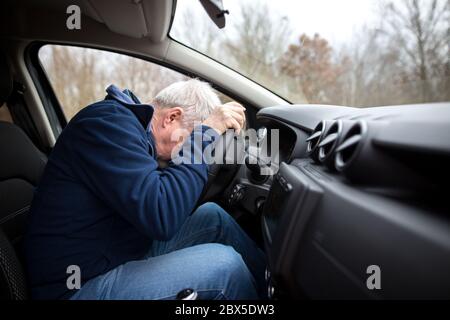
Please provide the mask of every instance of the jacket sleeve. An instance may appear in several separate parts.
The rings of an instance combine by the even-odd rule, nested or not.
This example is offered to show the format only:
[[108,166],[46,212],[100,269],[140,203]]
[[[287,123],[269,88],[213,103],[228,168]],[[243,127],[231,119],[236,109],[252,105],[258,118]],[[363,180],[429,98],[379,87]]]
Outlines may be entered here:
[[[70,146],[73,162],[72,166],[74,173],[96,196],[113,210],[117,212],[144,234],[153,239],[162,240],[170,239],[179,229],[181,225],[192,211],[200,195],[207,180],[207,165],[203,162],[199,164],[189,164],[173,165],[163,170],[159,170],[157,161],[149,152],[149,144],[146,134],[141,125],[130,116],[112,114],[101,118],[89,119],[80,119],[71,125]],[[209,136],[193,148],[205,149],[215,137]],[[209,127],[203,127],[201,131],[194,131],[189,138],[193,140],[196,134],[207,135],[204,130]]]

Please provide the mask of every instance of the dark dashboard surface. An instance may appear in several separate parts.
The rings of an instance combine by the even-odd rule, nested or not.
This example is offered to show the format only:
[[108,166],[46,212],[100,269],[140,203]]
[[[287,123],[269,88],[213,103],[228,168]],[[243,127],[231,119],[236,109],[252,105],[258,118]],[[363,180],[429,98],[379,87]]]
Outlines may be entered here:
[[[281,163],[264,207],[262,223],[274,291],[293,297],[344,299],[450,299],[450,205],[448,201],[449,181],[448,166],[450,158],[450,103],[362,109],[330,106],[283,106],[264,109],[257,114],[258,123],[270,129],[281,129],[280,145]],[[380,270],[381,289],[370,287],[371,271],[374,266]]]

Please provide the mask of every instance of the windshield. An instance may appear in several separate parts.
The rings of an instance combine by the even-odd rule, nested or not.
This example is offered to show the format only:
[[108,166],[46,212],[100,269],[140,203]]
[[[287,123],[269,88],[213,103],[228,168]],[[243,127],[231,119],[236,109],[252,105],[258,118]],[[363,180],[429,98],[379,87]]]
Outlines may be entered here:
[[225,9],[229,11],[226,28],[218,29],[210,19],[198,0],[179,0],[170,36],[174,39],[228,66],[290,101],[296,103],[330,104],[363,107],[450,101],[450,0],[299,0],[295,1],[287,0],[267,1],[263,0],[223,1]]

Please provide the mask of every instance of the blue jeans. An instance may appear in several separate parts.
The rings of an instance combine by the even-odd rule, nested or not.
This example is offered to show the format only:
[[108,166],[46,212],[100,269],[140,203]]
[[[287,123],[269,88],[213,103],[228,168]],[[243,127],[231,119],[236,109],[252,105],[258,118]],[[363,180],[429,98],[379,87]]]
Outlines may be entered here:
[[211,300],[216,299],[254,299],[263,298],[266,291],[266,286],[264,278],[265,262],[265,255],[245,233],[230,215],[217,205],[213,203],[208,203],[199,207],[186,221],[178,233],[169,241],[154,241],[148,254],[141,260],[127,262],[106,273],[88,281],[70,299],[175,299],[179,291],[188,288],[196,289],[199,299]]

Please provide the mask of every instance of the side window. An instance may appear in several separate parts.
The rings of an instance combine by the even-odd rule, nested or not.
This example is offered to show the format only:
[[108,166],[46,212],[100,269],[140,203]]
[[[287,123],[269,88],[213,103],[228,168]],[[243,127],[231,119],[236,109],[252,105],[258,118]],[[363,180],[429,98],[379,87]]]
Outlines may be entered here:
[[149,102],[160,90],[174,82],[187,79],[184,75],[169,69],[147,61],[120,54],[100,50],[69,46],[51,45],[44,45],[39,52],[39,59],[47,74],[53,89],[68,121],[79,111],[88,105],[105,97],[105,88],[110,84],[114,84],[121,88],[127,88],[133,91],[142,102]]

